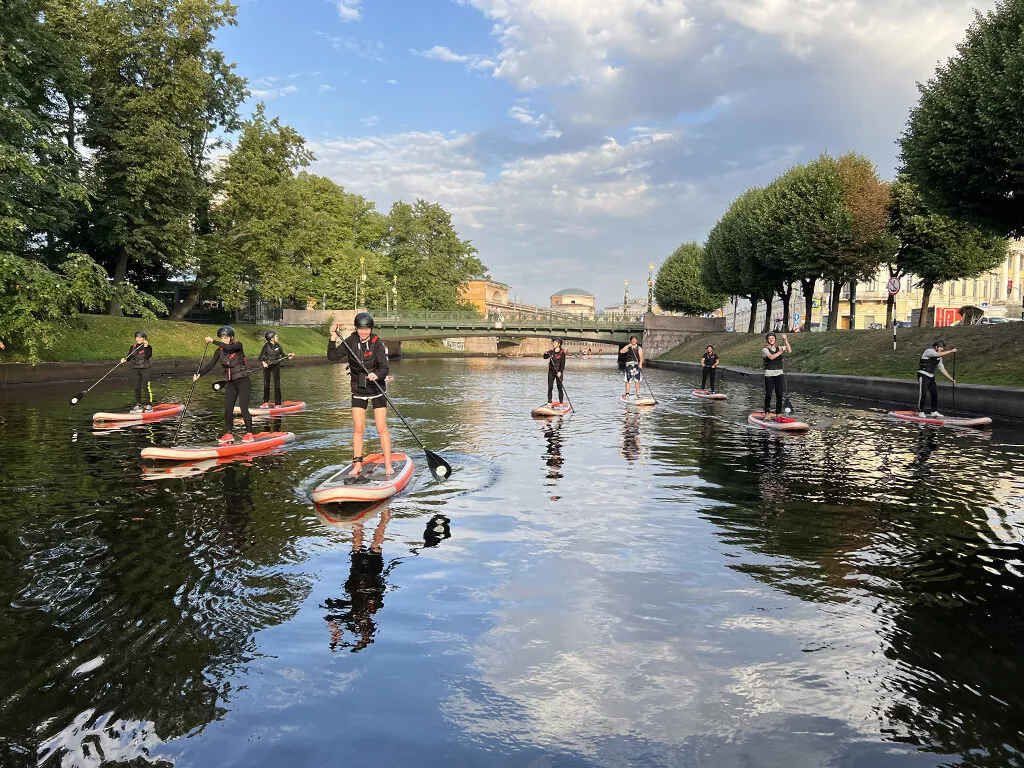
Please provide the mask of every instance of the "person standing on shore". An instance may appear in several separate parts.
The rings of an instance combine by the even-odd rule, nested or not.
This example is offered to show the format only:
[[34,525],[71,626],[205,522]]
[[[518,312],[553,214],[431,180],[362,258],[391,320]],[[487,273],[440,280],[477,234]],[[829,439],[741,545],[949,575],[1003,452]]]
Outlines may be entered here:
[[264,393],[261,408],[269,408],[270,402],[271,381],[273,381],[274,394],[275,398],[274,404],[278,406],[282,405],[282,398],[280,378],[280,363],[285,359],[294,359],[294,353],[285,353],[279,342],[277,332],[267,331],[265,335],[266,342],[260,354],[259,359],[263,367]]
[[[552,348],[543,354],[543,358],[549,361],[548,370],[547,397],[550,406],[560,405],[565,399],[564,390],[562,380],[565,368],[566,353],[562,347],[563,340],[558,337],[552,339]],[[559,397],[558,401],[552,400],[553,388],[556,384]]]
[[233,443],[234,406],[238,403],[246,430],[241,442],[252,442],[254,438],[252,431],[252,418],[249,408],[251,393],[251,381],[246,366],[243,343],[235,341],[235,330],[229,326],[223,326],[217,330],[218,339],[207,336],[204,341],[217,345],[217,349],[209,362],[193,376],[193,381],[197,381],[199,377],[208,373],[219,363],[226,381],[225,391],[225,430],[218,442],[222,444]]
[[[764,404],[764,418],[769,420],[781,416],[783,411],[783,385],[784,381],[783,358],[784,354],[792,352],[787,336],[784,332],[782,336],[784,347],[779,347],[776,343],[776,335],[773,331],[766,335],[766,345],[762,350],[765,389]],[[770,413],[771,396],[773,392],[775,396],[776,412],[773,417]]]
[[713,345],[708,345],[702,359],[702,373],[701,390],[706,392],[709,391],[706,386],[709,378],[711,386],[710,393],[714,395],[716,386],[715,382],[716,376],[716,371],[719,361]]
[[388,356],[383,342],[373,331],[374,319],[368,312],[359,312],[354,319],[355,331],[344,339],[340,334],[340,325],[331,326],[327,357],[333,362],[348,362],[350,378],[352,415],[353,419],[353,476],[359,475],[362,469],[364,435],[367,409],[372,409],[384,459],[385,475],[389,477],[394,474],[391,458],[391,440],[387,424],[387,401],[384,394],[389,370]]
[[[135,343],[129,350],[127,356],[121,359],[122,364],[129,363],[134,385],[135,405],[130,412],[134,413],[149,412],[153,410],[153,395],[151,387],[151,360],[153,353],[153,347],[149,344],[146,332],[142,330],[138,330],[135,335]],[[146,403],[142,404],[145,397]]]
[[947,355],[956,353],[958,349],[945,350],[945,340],[936,340],[933,345],[922,353],[917,374],[919,386],[918,411],[917,417],[925,417],[924,404],[926,391],[930,397],[931,411],[930,416],[936,418],[943,418],[942,414],[937,410],[938,396],[935,374],[938,369],[948,380],[955,384],[955,380],[945,369],[942,358]]
[[629,343],[618,351],[625,358],[625,372],[624,376],[625,386],[625,392],[621,399],[628,401],[631,381],[634,385],[636,398],[640,398],[640,384],[642,380],[642,371],[644,359],[643,349],[639,345],[637,336],[631,334]]

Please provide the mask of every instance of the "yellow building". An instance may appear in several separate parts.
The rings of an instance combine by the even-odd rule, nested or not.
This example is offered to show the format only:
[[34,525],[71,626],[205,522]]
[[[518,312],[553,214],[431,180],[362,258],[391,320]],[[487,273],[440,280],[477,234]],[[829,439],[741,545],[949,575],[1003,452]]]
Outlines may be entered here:
[[492,280],[472,280],[460,286],[460,290],[462,298],[472,304],[485,317],[489,315],[494,307],[503,307],[509,305],[509,286]]
[[568,312],[581,315],[590,319],[594,319],[596,314],[596,300],[594,295],[584,290],[576,288],[568,288],[560,291],[550,297],[550,305],[552,309],[563,312]]

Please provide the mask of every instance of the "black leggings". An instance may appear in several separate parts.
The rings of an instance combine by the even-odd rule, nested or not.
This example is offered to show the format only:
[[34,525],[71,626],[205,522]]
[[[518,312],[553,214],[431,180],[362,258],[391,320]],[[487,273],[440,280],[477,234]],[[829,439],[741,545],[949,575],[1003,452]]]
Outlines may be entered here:
[[936,380],[934,376],[926,376],[918,372],[919,389],[918,412],[925,412],[924,404],[926,391],[929,396],[931,405],[930,411],[937,412],[938,397]]
[[264,393],[262,402],[270,402],[271,380],[273,378],[275,400],[274,403],[279,406],[282,402],[280,375],[280,369],[279,365],[274,365],[263,370]]
[[555,371],[550,368],[548,370],[547,399],[550,403],[552,400],[553,385],[557,385],[557,389],[559,394],[559,401],[565,401],[565,395],[561,377],[556,375]]
[[764,376],[765,388],[764,411],[766,415],[770,412],[771,395],[774,389],[776,405],[775,413],[780,416],[783,411],[783,407],[782,403],[783,399],[784,375],[779,375],[775,376]]
[[716,369],[713,367],[704,366],[702,370],[702,376],[701,389],[703,390],[707,389],[706,385],[709,375],[710,377],[711,390],[715,391]]
[[138,369],[132,369],[132,378],[134,382],[135,401],[138,405],[143,403],[143,389],[144,387],[147,399],[145,402],[152,404],[153,400],[151,385],[151,368],[140,368]]
[[252,433],[252,418],[249,408],[251,393],[251,379],[247,376],[242,378],[227,381],[225,388],[225,434],[233,433],[234,409],[236,402],[239,405],[247,433]]

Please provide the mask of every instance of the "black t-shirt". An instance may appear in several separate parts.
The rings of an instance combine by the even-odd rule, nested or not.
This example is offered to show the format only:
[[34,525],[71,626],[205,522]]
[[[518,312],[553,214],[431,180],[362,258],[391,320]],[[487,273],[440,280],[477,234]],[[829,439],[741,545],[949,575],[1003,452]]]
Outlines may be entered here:
[[718,361],[718,357],[716,353],[712,352],[713,353],[705,353],[703,357],[703,365],[708,368],[713,367]]

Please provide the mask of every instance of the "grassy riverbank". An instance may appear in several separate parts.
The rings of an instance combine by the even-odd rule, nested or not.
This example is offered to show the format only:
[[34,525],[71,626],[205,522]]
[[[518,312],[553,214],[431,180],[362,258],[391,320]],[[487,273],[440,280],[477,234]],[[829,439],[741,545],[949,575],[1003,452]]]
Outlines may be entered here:
[[[197,358],[202,354],[205,335],[214,336],[219,326],[195,323],[163,320],[153,321],[97,315],[81,315],[82,326],[64,334],[52,345],[42,351],[42,362],[72,362],[120,359],[134,342],[134,333],[141,328],[145,330],[157,356],[161,358]],[[284,350],[298,355],[325,355],[328,335],[319,328],[275,327]],[[265,341],[263,333],[270,327],[259,325],[235,324],[235,329],[249,356],[257,356]],[[440,341],[407,341],[402,344],[403,353],[448,351]],[[13,349],[0,354],[0,362],[26,362],[27,358]]]
[[[948,328],[897,329],[897,351],[893,354],[892,331],[868,330],[788,334],[794,355],[787,357],[786,369],[797,372],[839,374],[908,379],[915,379],[920,353],[936,339],[945,339],[949,348],[957,347],[956,372],[958,382],[1007,386],[1024,386],[1024,322]],[[659,359],[699,362],[707,344],[713,344],[721,359],[721,365],[760,369],[764,338],[763,334],[721,333],[707,335],[678,346]],[[947,370],[953,371],[953,358],[946,357]]]

